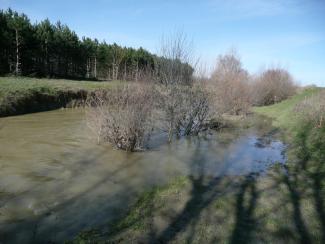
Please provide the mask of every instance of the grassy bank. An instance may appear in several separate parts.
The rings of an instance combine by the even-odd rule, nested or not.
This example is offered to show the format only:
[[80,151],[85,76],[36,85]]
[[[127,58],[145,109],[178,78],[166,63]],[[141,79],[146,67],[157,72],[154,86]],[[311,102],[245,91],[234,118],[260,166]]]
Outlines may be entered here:
[[314,94],[318,93],[320,89],[308,89],[286,101],[272,106],[256,108],[255,112],[272,118],[274,127],[282,131],[287,141],[288,145],[288,163],[284,166],[279,164],[272,167],[266,176],[251,175],[232,177],[209,178],[199,175],[179,178],[164,187],[157,187],[143,194],[123,218],[113,223],[108,224],[106,230],[92,230],[81,233],[73,242],[78,243],[205,243],[325,243],[325,144],[325,129],[315,127],[303,122],[298,117],[293,111],[297,103]]
[[88,92],[98,89],[109,89],[110,87],[119,83],[118,81],[110,82],[79,81],[73,80],[49,79],[24,78],[7,77],[0,77],[0,117],[5,116],[21,114],[32,112],[44,111],[67,106],[73,106],[78,104],[73,104],[85,98]]
[[299,126],[299,122],[297,119],[297,114],[293,111],[296,104],[314,95],[318,94],[321,90],[321,88],[311,87],[313,88],[308,88],[300,91],[294,96],[280,103],[268,106],[258,107],[254,108],[254,112],[271,118],[273,119],[273,126],[291,131],[295,130]]

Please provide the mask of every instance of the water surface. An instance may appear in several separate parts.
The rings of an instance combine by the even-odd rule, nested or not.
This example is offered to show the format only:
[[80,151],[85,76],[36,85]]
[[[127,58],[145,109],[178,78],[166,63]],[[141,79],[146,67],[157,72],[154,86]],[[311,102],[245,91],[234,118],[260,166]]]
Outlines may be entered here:
[[272,163],[285,161],[283,143],[268,136],[262,136],[261,131],[249,130],[241,133],[227,130],[223,132],[208,134],[199,138],[186,138],[178,140],[171,144],[163,144],[159,146],[154,146],[147,152],[128,153],[116,150],[107,145],[98,145],[86,125],[83,110],[59,110],[48,112],[31,114],[0,119],[0,243],[32,243],[59,242],[71,238],[81,230],[104,224],[120,215],[136,199],[136,195],[155,185],[164,184],[176,176],[202,174],[213,177],[224,175],[244,175],[253,172],[265,172]]

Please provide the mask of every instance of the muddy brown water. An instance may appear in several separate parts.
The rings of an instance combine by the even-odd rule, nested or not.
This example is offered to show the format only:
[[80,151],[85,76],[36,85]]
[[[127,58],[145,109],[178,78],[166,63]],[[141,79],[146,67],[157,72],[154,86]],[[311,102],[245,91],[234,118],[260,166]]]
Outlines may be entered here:
[[73,237],[82,230],[105,224],[126,211],[127,207],[135,201],[137,195],[153,186],[165,184],[176,176],[183,175],[205,174],[212,177],[223,175],[242,175],[254,172],[265,172],[269,166],[276,162],[285,163],[284,153],[285,147],[283,143],[268,136],[262,136],[260,131],[252,129],[240,133],[228,130],[199,137],[185,138],[177,140],[171,144],[154,142],[147,152],[128,153],[114,149],[107,145],[98,145],[87,127],[83,109],[71,110],[61,110],[10,117],[0,119],[0,243],[45,243],[49,242],[60,243]]

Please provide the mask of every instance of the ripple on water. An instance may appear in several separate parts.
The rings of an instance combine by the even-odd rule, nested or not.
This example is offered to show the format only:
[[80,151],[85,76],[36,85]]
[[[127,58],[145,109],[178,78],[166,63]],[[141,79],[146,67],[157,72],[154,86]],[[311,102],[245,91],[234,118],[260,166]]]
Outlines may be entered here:
[[212,134],[199,138],[184,138],[176,141],[171,144],[154,142],[148,152],[128,153],[116,150],[106,145],[97,145],[86,127],[83,110],[60,110],[12,117],[0,119],[5,129],[0,130],[0,187],[8,195],[0,194],[0,242],[20,243],[27,240],[35,240],[41,242],[55,241],[59,242],[74,235],[84,228],[105,223],[109,220],[117,216],[126,209],[138,193],[158,184],[164,184],[177,175],[191,175],[196,176],[202,174],[213,177],[225,175],[240,175],[265,172],[269,166],[277,162],[285,163],[285,145],[269,136],[260,136],[252,130],[241,134],[228,131]]

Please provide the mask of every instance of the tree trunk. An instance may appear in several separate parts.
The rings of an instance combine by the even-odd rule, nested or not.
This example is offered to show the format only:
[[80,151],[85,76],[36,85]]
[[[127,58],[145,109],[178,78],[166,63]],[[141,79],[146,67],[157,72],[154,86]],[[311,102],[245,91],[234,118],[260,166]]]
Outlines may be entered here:
[[90,78],[90,63],[89,58],[87,58],[86,71],[86,77],[87,79]]
[[94,78],[97,78],[97,59],[95,55],[94,60]]
[[139,69],[138,65],[138,61],[137,59],[136,68],[136,75],[135,80],[138,81],[138,75]]
[[113,62],[112,66],[112,70],[111,72],[112,74],[111,75],[112,81],[115,77],[115,65]]
[[21,73],[20,65],[19,58],[20,60],[19,45],[19,36],[18,29],[15,29],[16,37],[16,62],[15,73],[16,75],[20,75]]
[[47,73],[46,75],[48,76],[50,72],[49,62],[48,49],[48,42],[49,41],[45,40],[45,57],[46,55],[45,60],[46,73]]
[[119,79],[118,78],[119,70],[119,65],[116,65],[115,76],[115,80]]
[[126,61],[124,64],[124,82],[126,79]]

